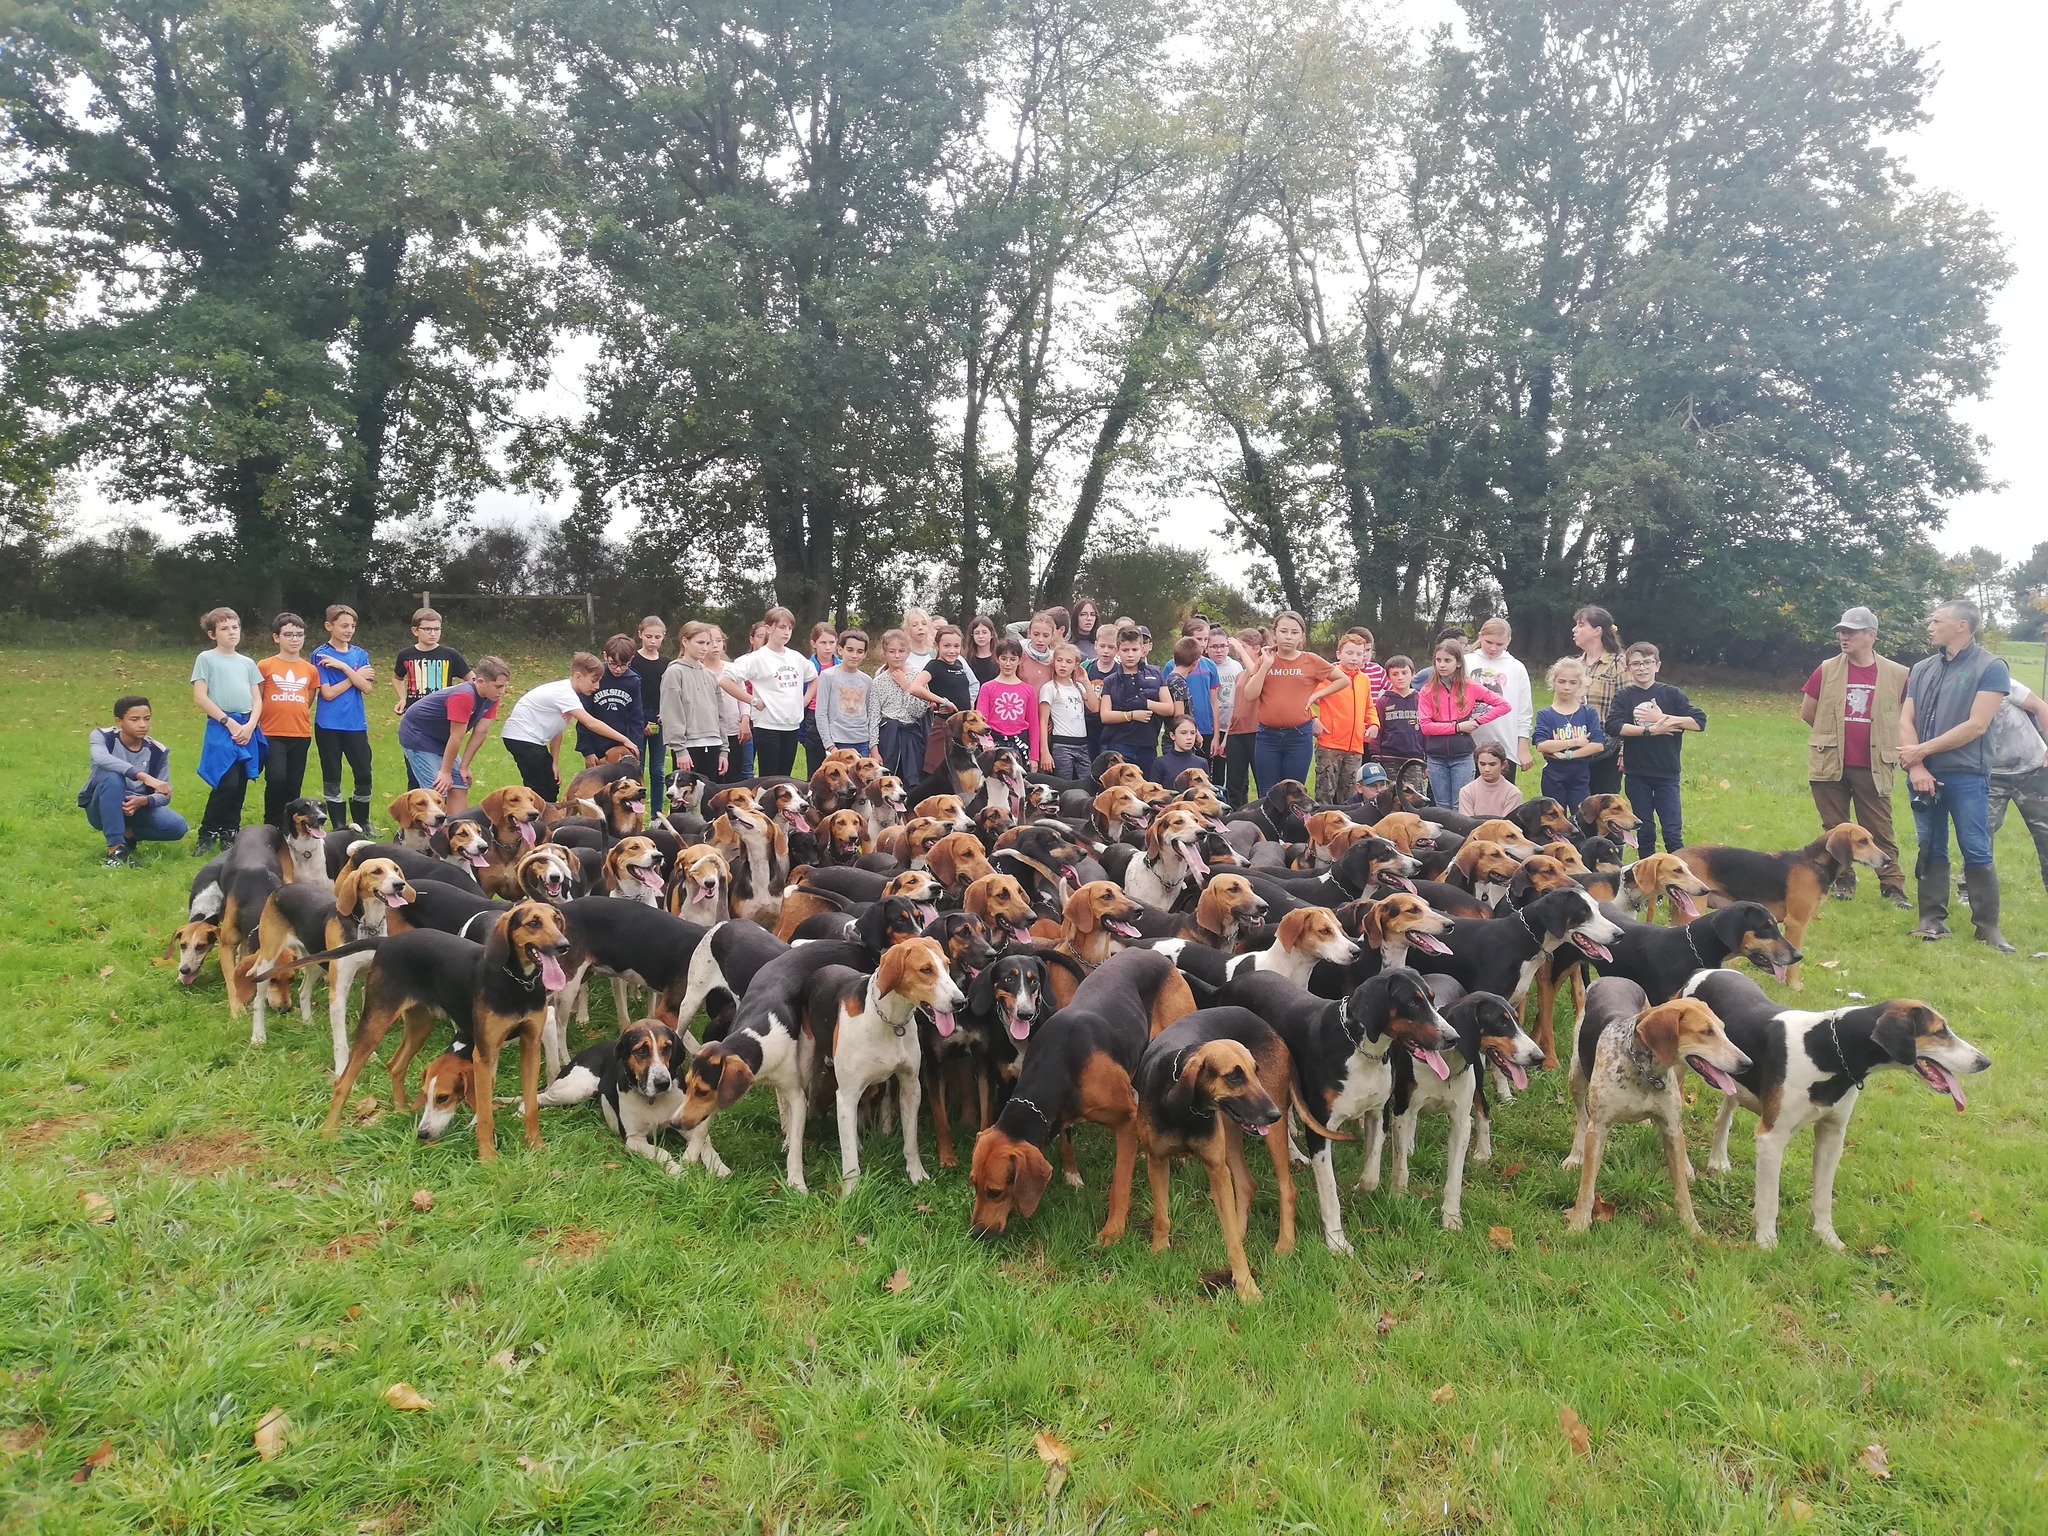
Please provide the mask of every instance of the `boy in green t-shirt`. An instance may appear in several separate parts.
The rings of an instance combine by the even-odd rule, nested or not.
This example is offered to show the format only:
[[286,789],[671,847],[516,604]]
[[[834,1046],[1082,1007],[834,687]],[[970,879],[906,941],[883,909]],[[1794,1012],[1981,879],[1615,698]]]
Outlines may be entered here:
[[248,782],[262,773],[267,748],[255,717],[263,680],[255,662],[237,651],[242,632],[239,616],[233,608],[219,607],[201,616],[202,627],[215,644],[197,655],[191,676],[195,705],[207,719],[196,771],[211,789],[195,844],[195,854],[206,858],[232,844],[240,827]]

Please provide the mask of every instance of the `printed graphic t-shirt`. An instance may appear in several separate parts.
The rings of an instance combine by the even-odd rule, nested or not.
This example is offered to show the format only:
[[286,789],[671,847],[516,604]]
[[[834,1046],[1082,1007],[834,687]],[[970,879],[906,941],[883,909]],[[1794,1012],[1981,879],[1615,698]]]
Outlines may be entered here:
[[311,707],[316,691],[317,670],[305,656],[289,659],[276,654],[256,664],[261,680],[262,706],[258,724],[266,737],[302,738],[311,736]]
[[416,646],[407,646],[398,653],[395,661],[394,675],[403,691],[403,699],[408,706],[422,697],[466,679],[470,669],[461,652],[445,644],[424,650]]
[[[1878,669],[1874,663],[1865,667],[1850,665],[1846,672],[1843,725],[1843,762],[1847,767],[1869,768],[1871,764],[1870,744]],[[1804,686],[1803,693],[1817,700],[1820,696],[1821,668],[1816,667]]]

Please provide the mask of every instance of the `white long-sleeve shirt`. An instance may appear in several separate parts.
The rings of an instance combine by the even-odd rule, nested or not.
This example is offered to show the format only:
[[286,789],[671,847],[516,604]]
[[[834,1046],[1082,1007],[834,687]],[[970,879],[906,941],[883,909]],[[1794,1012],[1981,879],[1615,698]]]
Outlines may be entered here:
[[1534,711],[1531,682],[1526,667],[1505,649],[1497,659],[1488,657],[1476,645],[1465,657],[1465,674],[1504,698],[1511,707],[1509,713],[1480,727],[1472,733],[1474,748],[1490,743],[1503,747],[1511,763],[1515,762],[1518,743],[1532,737]]

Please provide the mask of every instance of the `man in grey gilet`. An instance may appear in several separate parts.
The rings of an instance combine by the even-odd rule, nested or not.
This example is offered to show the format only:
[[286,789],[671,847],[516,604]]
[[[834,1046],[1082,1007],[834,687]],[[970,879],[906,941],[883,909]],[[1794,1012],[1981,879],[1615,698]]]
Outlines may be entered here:
[[1946,937],[1950,878],[1949,823],[1953,820],[1976,938],[2001,952],[2014,952],[1999,929],[1999,892],[1988,820],[1991,745],[1987,732],[2008,691],[2007,665],[1975,643],[1981,616],[1976,604],[1957,598],[1940,605],[1927,622],[1927,635],[1936,652],[1911,668],[1900,719],[1901,763],[1907,767],[1919,846],[1915,867],[1919,921],[1912,933],[1928,941]]

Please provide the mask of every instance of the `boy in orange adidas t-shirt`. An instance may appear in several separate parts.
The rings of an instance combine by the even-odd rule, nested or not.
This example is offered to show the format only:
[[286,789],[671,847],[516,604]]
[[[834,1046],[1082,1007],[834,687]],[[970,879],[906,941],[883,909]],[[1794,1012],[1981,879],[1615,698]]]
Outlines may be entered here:
[[261,681],[258,706],[258,725],[269,746],[265,780],[265,822],[281,827],[285,807],[301,793],[312,732],[311,702],[317,687],[317,668],[303,653],[307,632],[305,620],[295,613],[283,612],[273,620],[272,631],[278,653],[256,664]]

